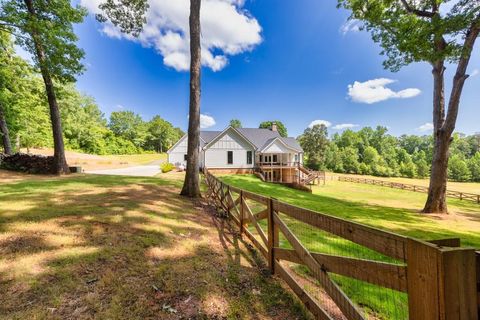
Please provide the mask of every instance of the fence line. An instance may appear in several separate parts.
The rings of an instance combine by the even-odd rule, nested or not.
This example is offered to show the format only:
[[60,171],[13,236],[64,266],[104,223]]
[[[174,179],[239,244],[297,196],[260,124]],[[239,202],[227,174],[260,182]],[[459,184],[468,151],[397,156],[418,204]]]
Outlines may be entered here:
[[[390,314],[385,318],[394,319],[430,320],[445,319],[478,319],[477,290],[477,274],[480,264],[476,264],[475,249],[460,248],[458,239],[442,239],[431,243],[388,232],[336,217],[294,206],[280,201],[243,190],[226,184],[205,170],[205,180],[208,187],[207,198],[216,209],[225,213],[239,228],[240,233],[250,239],[267,261],[270,271],[283,279],[317,319],[367,319],[372,315],[376,319],[377,311],[370,306],[364,308],[346,293],[349,284],[356,283],[358,289],[369,288],[369,295],[381,295],[383,303],[397,303],[384,293],[391,289],[392,297],[405,294],[408,298],[406,310],[401,310],[394,304],[396,314]],[[355,246],[353,253],[366,252],[382,259],[363,258],[315,251],[309,248],[330,241],[335,237],[343,241],[332,243],[342,251],[347,242]],[[315,233],[311,243],[306,243],[304,231]],[[308,272],[300,273],[295,266],[302,266]],[[340,279],[345,286],[339,286]]]
[[[428,187],[416,185],[380,180],[376,179],[362,178],[354,177],[338,176],[338,181],[361,183],[381,186],[399,189],[423,193],[428,193]],[[448,197],[463,200],[467,200],[475,202],[480,205],[480,195],[477,194],[461,192],[457,191],[447,190],[446,195]]]

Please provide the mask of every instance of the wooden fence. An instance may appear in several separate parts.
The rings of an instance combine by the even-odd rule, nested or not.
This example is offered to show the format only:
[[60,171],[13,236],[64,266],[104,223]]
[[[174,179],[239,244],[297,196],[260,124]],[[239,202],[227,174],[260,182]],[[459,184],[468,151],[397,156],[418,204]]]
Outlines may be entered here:
[[[208,189],[207,196],[211,204],[224,213],[238,226],[240,234],[247,236],[267,261],[270,271],[283,279],[317,319],[369,319],[368,313],[348,296],[336,282],[334,277],[338,275],[408,295],[408,305],[407,318],[415,320],[460,319],[477,320],[478,315],[477,294],[477,271],[475,249],[455,247],[460,244],[458,239],[437,240],[433,243],[417,240],[332,216],[298,207],[225,184],[206,170],[205,178]],[[388,257],[389,262],[355,258],[310,251],[302,242],[301,236],[292,229],[292,222],[305,224],[316,230],[330,234]],[[314,279],[324,294],[335,305],[337,314],[333,315],[299,280],[299,274],[292,268],[293,264],[306,266],[310,278]],[[317,238],[313,241],[323,242],[324,238]],[[282,235],[282,246],[279,240]]]
[[[386,181],[375,179],[364,178],[343,176],[338,176],[338,181],[361,183],[381,186],[399,189],[411,191],[415,192],[428,193],[428,187],[416,185],[399,183],[397,182]],[[480,195],[476,194],[456,191],[447,190],[447,197],[463,200],[468,200],[476,202],[478,204],[480,204]]]

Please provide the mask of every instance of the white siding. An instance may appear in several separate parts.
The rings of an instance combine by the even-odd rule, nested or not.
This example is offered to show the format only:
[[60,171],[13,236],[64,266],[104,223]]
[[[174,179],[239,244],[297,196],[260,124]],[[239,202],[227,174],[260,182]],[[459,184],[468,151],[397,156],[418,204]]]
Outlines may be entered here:
[[[229,130],[214,141],[212,145],[205,151],[205,166],[208,168],[254,168],[254,161],[255,157],[254,148],[241,137],[232,130]],[[233,164],[228,164],[227,151],[233,151]],[[247,164],[247,151],[252,151],[252,164]]]
[[177,145],[168,152],[168,162],[173,164],[178,167],[178,166],[182,165],[186,166],[186,162],[184,159],[186,153],[187,155],[187,146],[188,140],[186,136],[183,136],[177,143]]
[[283,143],[277,140],[272,144],[267,148],[267,149],[262,152],[265,153],[297,153],[291,149],[287,148]]

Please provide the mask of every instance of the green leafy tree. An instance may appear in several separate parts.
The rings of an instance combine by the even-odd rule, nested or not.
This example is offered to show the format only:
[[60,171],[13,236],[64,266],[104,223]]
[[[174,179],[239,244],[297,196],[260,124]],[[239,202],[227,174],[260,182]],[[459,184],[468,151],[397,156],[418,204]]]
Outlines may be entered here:
[[21,94],[22,86],[22,82],[24,77],[24,73],[28,72],[28,66],[26,62],[15,54],[15,52],[10,34],[4,31],[0,31],[0,134],[2,138],[3,149],[5,154],[11,154],[13,151],[11,140],[11,133],[9,128],[12,123],[8,124],[9,120],[12,118],[16,108],[18,107],[17,102],[19,94]]
[[35,66],[40,70],[44,83],[49,106],[54,145],[55,170],[59,174],[68,174],[69,170],[65,157],[61,118],[53,79],[63,82],[74,81],[76,75],[83,71],[83,66],[80,61],[85,54],[76,45],[77,38],[73,30],[73,24],[82,22],[87,11],[83,8],[72,6],[69,0],[57,0],[53,1],[47,0],[26,0],[22,1],[16,0],[5,0],[0,3],[0,23],[8,30],[15,33],[17,43],[32,54]]
[[111,113],[109,123],[108,125],[115,135],[124,139],[132,142],[137,148],[141,148],[145,142],[147,137],[147,124],[143,120],[140,115],[136,114],[131,111],[117,111]]
[[94,154],[107,154],[105,138],[108,130],[106,121],[104,115],[99,108],[92,97],[86,95],[79,92],[72,83],[65,85],[58,85],[57,94],[59,102],[62,106],[61,112],[63,127],[63,131],[67,148]]
[[145,147],[148,150],[154,150],[161,153],[167,150],[177,141],[184,135],[183,131],[173,127],[171,123],[163,119],[159,116],[155,116],[154,118],[147,123],[148,131],[148,136],[146,140]]
[[283,137],[288,137],[288,133],[286,128],[284,124],[280,121],[276,120],[274,121],[265,121],[260,123],[259,128],[267,129],[271,129],[273,124],[276,124],[278,133]]
[[448,177],[453,180],[456,181],[467,181],[471,179],[471,174],[466,162],[461,155],[453,155],[450,160],[449,166],[448,169]]
[[359,169],[358,154],[357,150],[352,147],[346,147],[341,151],[341,155],[343,167],[346,173],[359,173]]
[[316,170],[325,168],[325,152],[328,146],[328,134],[327,127],[322,124],[320,125],[316,125],[310,128],[305,129],[303,134],[298,138],[299,142],[303,149],[307,159],[307,166],[311,168]]
[[[453,2],[446,0],[421,0],[417,1],[405,0],[376,0],[367,2],[363,0],[338,0],[338,6],[351,10],[351,19],[357,19],[363,22],[365,27],[372,35],[373,40],[381,45],[383,54],[387,57],[384,63],[385,67],[397,72],[401,67],[416,62],[427,62],[432,66],[433,80],[433,99],[434,151],[428,197],[423,212],[427,213],[438,212],[447,213],[446,195],[447,173],[450,141],[454,131],[464,84],[468,77],[467,70],[475,44],[480,32],[480,1],[460,0]],[[445,98],[445,70],[448,64],[456,66],[454,74],[452,88],[447,102]],[[446,7],[451,4],[450,8]]]
[[471,173],[471,177],[473,181],[479,182],[480,180],[480,152],[477,152],[472,158],[468,160],[468,166]]
[[343,173],[344,169],[341,155],[340,151],[338,147],[335,143],[329,143],[326,149],[325,154],[325,164],[326,168],[335,172]]
[[240,120],[238,119],[233,119],[231,120],[230,121],[230,126],[234,128],[241,128],[242,126],[242,124]]
[[421,178],[425,178],[429,176],[430,168],[426,159],[426,155],[424,151],[422,149],[421,151],[415,152],[413,155],[413,160],[417,168],[417,176]]

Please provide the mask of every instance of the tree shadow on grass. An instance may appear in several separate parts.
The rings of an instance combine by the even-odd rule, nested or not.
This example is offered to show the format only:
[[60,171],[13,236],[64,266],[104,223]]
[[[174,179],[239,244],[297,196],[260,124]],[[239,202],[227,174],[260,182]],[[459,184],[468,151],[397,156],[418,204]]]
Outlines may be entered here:
[[270,278],[262,275],[241,241],[225,235],[224,247],[220,244],[216,230],[212,225],[211,216],[205,214],[201,207],[178,195],[176,184],[155,179],[108,177],[76,177],[66,179],[62,178],[45,181],[19,181],[0,187],[0,288],[0,319],[22,318],[77,319],[169,319],[192,318],[200,319],[243,318],[299,319],[305,317],[304,311],[292,296]]

